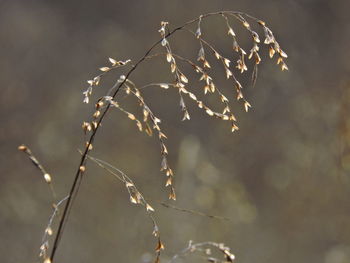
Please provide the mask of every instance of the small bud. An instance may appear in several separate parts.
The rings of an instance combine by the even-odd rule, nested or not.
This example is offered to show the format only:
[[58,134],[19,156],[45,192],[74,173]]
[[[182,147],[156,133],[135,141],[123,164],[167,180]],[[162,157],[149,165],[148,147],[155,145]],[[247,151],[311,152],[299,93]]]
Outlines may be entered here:
[[92,150],[93,148],[92,144],[91,144],[88,142],[87,141],[85,145],[86,145],[87,148],[88,146],[88,150]]
[[197,39],[199,39],[201,36],[202,35],[200,27],[199,26],[195,34]]
[[172,54],[171,53],[167,53],[166,58],[168,63],[170,63],[173,59]]
[[284,71],[284,70],[288,70],[288,69],[287,65],[283,62],[281,66],[281,70]]
[[251,106],[249,102],[247,101],[245,101],[244,104],[245,111],[248,112],[249,108],[251,108]]
[[146,210],[149,211],[154,212],[155,211],[153,207],[152,207],[148,204],[146,204]]
[[134,114],[128,113],[128,118],[132,120],[135,120],[136,118]]
[[176,200],[176,196],[174,188],[171,188],[170,194],[169,195],[169,199],[174,200]]
[[260,24],[260,25],[265,26],[265,22],[261,20],[256,21]]
[[231,27],[230,27],[228,31],[228,35],[230,35],[234,37],[236,36],[236,35]]
[[126,187],[134,187],[134,184],[130,182],[126,182]]
[[50,228],[52,227],[48,227],[45,231],[50,237],[53,233],[52,229]]
[[96,130],[97,126],[98,128],[98,123],[95,121],[94,121],[91,123],[94,130]]
[[114,66],[118,63],[117,62],[115,59],[111,58],[109,58],[110,63]]
[[84,167],[86,166],[80,166],[79,168],[80,172],[84,172],[86,168]]
[[279,52],[280,56],[284,58],[287,58],[288,56],[284,51],[280,49]]
[[203,63],[204,67],[211,68],[211,67],[208,61],[206,59]]
[[93,118],[95,118],[95,119],[99,117],[100,115],[100,111],[98,110],[93,114]]
[[173,177],[169,176],[166,182],[165,186],[173,185],[172,184],[172,178]]
[[243,26],[247,28],[248,30],[250,27],[250,26],[248,22],[246,21],[244,21],[243,24]]
[[233,132],[239,130],[239,127],[234,124],[232,124],[231,128],[231,132]]
[[99,85],[100,80],[100,76],[96,76],[96,78],[95,76],[93,80],[95,85]]
[[27,147],[24,145],[20,145],[18,148],[18,150],[23,151],[23,152],[27,151]]
[[164,89],[168,89],[169,88],[169,84],[165,83],[163,83],[159,84],[160,87]]
[[99,69],[103,72],[106,72],[110,70],[110,68],[108,67],[102,67]]
[[166,170],[166,176],[173,176],[174,175],[172,170],[169,168]]
[[174,73],[176,69],[177,68],[175,63],[171,63],[171,72]]
[[165,46],[169,43],[168,42],[164,37],[162,41],[161,40],[161,45],[164,46]]
[[52,180],[50,175],[47,173],[45,173],[44,176],[45,181],[49,184],[50,184]]
[[91,127],[90,123],[86,122],[83,122],[82,127],[85,133],[88,131],[91,131]]
[[185,83],[188,83],[188,80],[186,76],[182,74],[180,76],[181,81]]
[[100,102],[97,102],[95,106],[96,110],[100,109],[103,105],[104,104],[103,101],[98,101]]
[[253,30],[252,35],[254,42],[259,43],[260,43],[259,35],[255,32]]
[[225,58],[224,61],[225,64],[228,68],[229,66],[231,61],[229,59]]
[[190,116],[187,110],[186,112],[185,110],[184,115],[182,119],[182,121],[189,120],[190,120]]
[[277,60],[277,64],[281,64],[279,63],[283,62],[283,58],[281,57],[280,56]]
[[160,250],[164,250],[164,244],[159,240],[157,245],[155,249],[156,252],[159,252]]
[[208,108],[207,107],[206,112],[209,116],[213,116],[214,114],[214,112]]
[[271,59],[273,57],[275,53],[275,49],[274,51],[273,47],[270,46],[269,49],[269,55]]

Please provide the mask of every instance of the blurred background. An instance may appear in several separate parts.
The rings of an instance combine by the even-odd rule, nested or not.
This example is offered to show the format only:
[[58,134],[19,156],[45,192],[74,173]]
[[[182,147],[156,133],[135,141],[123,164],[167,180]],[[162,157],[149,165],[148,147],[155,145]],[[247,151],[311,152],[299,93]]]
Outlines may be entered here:
[[[84,138],[80,124],[90,118],[94,106],[82,103],[86,81],[96,75],[99,67],[108,65],[108,57],[136,61],[159,37],[160,21],[169,21],[172,28],[207,12],[225,10],[244,11],[266,21],[288,56],[289,72],[282,72],[268,56],[266,47],[261,48],[262,60],[256,87],[252,88],[249,83],[249,74],[244,74],[241,79],[247,98],[254,108],[247,114],[240,105],[235,102],[232,82],[226,81],[221,67],[210,57],[215,73],[222,76],[216,83],[233,103],[240,130],[232,134],[227,123],[210,118],[187,100],[192,120],[183,123],[176,92],[154,88],[144,89],[143,96],[162,121],[162,126],[168,137],[169,161],[176,174],[177,201],[170,203],[178,207],[229,218],[222,220],[182,212],[161,206],[160,201],[168,202],[164,175],[159,171],[160,155],[157,139],[138,132],[134,124],[116,109],[109,114],[95,141],[93,155],[118,167],[129,175],[153,207],[166,249],[162,254],[163,263],[186,246],[189,240],[223,242],[230,247],[240,263],[309,262],[340,263],[350,262],[350,187],[349,183],[350,161],[350,80],[348,0],[307,0],[167,1],[62,1],[0,0],[1,91],[0,160],[0,253],[2,262],[37,262],[42,235],[52,211],[50,193],[40,173],[17,148],[22,143],[28,145],[52,176],[57,195],[62,198],[67,194],[80,158],[77,148],[82,148]],[[151,262],[155,245],[151,222],[142,208],[131,204],[125,187],[93,163],[89,164],[57,254],[56,262]],[[211,18],[202,23],[202,35],[233,62],[237,61],[223,19]],[[132,80],[140,86],[152,82],[168,82],[172,80],[167,63],[162,58],[139,67]],[[186,33],[180,32],[170,39],[173,51],[196,61],[198,42]],[[104,94],[123,71],[113,72],[94,93],[93,101]],[[248,51],[251,47],[250,36],[232,19],[232,24],[243,47]],[[202,94],[202,85],[185,65],[184,70],[190,78],[189,88],[197,94]],[[133,112],[138,112],[138,104],[131,100],[124,106]],[[215,109],[222,109],[217,99],[208,98]],[[201,262],[194,256],[186,262]]]

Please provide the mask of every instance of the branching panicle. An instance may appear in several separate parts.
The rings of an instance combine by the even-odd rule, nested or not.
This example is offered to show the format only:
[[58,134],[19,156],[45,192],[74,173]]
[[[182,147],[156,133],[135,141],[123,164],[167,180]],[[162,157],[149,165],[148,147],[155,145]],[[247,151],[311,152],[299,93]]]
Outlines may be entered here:
[[[165,248],[159,237],[159,229],[153,216],[154,209],[146,200],[130,178],[118,169],[101,160],[92,157],[89,153],[93,148],[93,143],[97,133],[107,113],[113,108],[117,109],[135,123],[138,130],[147,133],[150,137],[154,134],[158,137],[161,159],[161,170],[166,174],[167,178],[165,185],[170,188],[169,199],[175,200],[174,173],[168,162],[168,149],[165,143],[166,136],[160,125],[161,119],[155,115],[150,106],[145,100],[141,92],[144,87],[157,86],[165,90],[175,89],[179,96],[179,104],[183,121],[192,119],[185,101],[192,102],[207,115],[221,120],[230,122],[232,132],[238,130],[237,120],[231,108],[231,96],[225,95],[225,87],[219,87],[212,74],[215,69],[214,65],[210,65],[208,58],[213,55],[220,63],[225,73],[224,78],[233,81],[228,91],[235,91],[235,99],[243,104],[244,111],[248,111],[251,105],[243,95],[243,89],[238,76],[250,71],[246,63],[246,59],[254,59],[254,65],[251,71],[251,79],[254,87],[257,79],[258,67],[261,63],[260,45],[261,41],[259,35],[250,23],[257,23],[262,29],[265,38],[263,42],[268,46],[270,59],[277,53],[277,64],[284,70],[288,70],[285,60],[288,56],[281,48],[270,29],[265,22],[245,13],[230,11],[221,11],[201,15],[197,18],[193,19],[170,31],[168,22],[162,21],[158,31],[161,36],[133,66],[130,59],[120,60],[108,57],[108,65],[99,68],[100,73],[87,81],[88,86],[83,93],[83,103],[89,103],[92,99],[93,89],[99,86],[105,75],[127,65],[131,67],[124,75],[121,74],[112,87],[107,91],[105,96],[98,99],[95,104],[95,109],[90,119],[83,122],[82,127],[86,140],[85,147],[81,154],[81,158],[68,196],[57,203],[54,202],[54,211],[46,228],[40,255],[45,263],[52,263],[57,249],[74,200],[78,193],[83,175],[86,171],[86,164],[88,159],[92,161],[113,175],[125,185],[132,203],[142,205],[152,220],[154,228],[152,233],[157,237],[156,254],[156,262],[160,261],[160,252]],[[130,79],[133,73],[143,61],[157,57],[164,56],[166,62],[170,67],[170,71],[174,81],[161,79],[159,83],[154,83],[138,86]],[[232,40],[232,57],[226,56],[203,37],[206,33],[201,27],[204,20],[214,16],[221,16],[224,20],[224,25],[227,29],[227,34]],[[196,252],[205,252],[204,260],[211,262],[233,262],[234,256],[227,247],[222,244],[212,242],[194,243],[190,242],[189,246],[179,254],[174,256],[170,262],[181,256]],[[184,57],[173,51],[168,38],[181,30],[188,32],[198,41],[199,49],[196,62]],[[200,100],[192,89],[194,80],[188,77],[189,73],[182,68],[182,64],[190,65],[195,74],[199,74],[198,78],[204,94],[216,94],[219,102],[223,107],[221,112],[215,111],[204,100]],[[230,19],[238,21],[241,26],[251,34],[252,44],[249,55],[240,45]],[[46,182],[50,187],[55,201],[55,193],[52,186],[52,178],[33,155],[28,147],[21,145],[19,149],[27,154],[33,163],[41,172]],[[123,90],[126,95],[136,98],[141,111],[141,117],[123,107],[123,97],[116,97]],[[52,222],[58,211],[58,207],[66,201],[57,231],[52,231]],[[212,257],[209,247],[213,247],[222,253],[224,260]],[[50,256],[48,256],[49,238],[54,232],[55,234]],[[165,53],[157,54],[151,54],[159,45],[165,49]],[[236,64],[232,63],[236,59]]]

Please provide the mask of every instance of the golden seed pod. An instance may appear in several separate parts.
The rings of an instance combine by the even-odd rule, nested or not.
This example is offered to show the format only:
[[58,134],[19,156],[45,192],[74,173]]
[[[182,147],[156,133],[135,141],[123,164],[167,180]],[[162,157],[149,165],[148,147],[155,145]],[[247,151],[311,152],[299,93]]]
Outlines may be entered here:
[[47,173],[45,173],[44,176],[45,181],[49,184],[52,182],[51,176]]
[[20,145],[18,148],[18,150],[25,152],[27,149],[28,148],[24,145]]
[[114,66],[117,65],[118,62],[114,59],[113,58],[109,58],[110,63]]
[[244,104],[245,111],[248,112],[249,108],[251,108],[251,104],[247,101],[245,101]]
[[95,106],[96,110],[100,109],[103,105],[104,104],[103,101],[98,101],[100,102],[97,102]]
[[79,168],[80,172],[84,172],[86,170],[85,166],[80,166]]
[[91,144],[87,141],[85,144],[85,147],[88,147],[88,150],[92,150],[93,149],[93,145]]
[[98,127],[98,123],[95,121],[94,121],[91,123],[94,130]]
[[173,172],[169,167],[166,171],[166,176],[172,176],[175,174]]
[[107,72],[111,69],[108,67],[102,67],[99,69],[103,72]]
[[98,109],[97,111],[95,111],[94,115],[93,113],[93,118],[95,118],[95,119],[99,117],[101,113]]
[[265,26],[266,23],[264,21],[260,20],[257,21],[260,25]]
[[244,21],[243,24],[243,26],[247,28],[248,30],[250,27],[250,26],[248,22],[246,21]]
[[82,127],[85,133],[88,131],[92,131],[90,130],[92,129],[90,124],[87,122],[83,122]]
[[287,65],[283,62],[281,66],[281,70],[284,71],[284,70],[288,70],[288,69]]
[[135,120],[136,118],[134,114],[130,113],[128,113],[128,118],[132,120]]
[[160,250],[164,250],[164,244],[159,240],[155,249],[156,252],[159,252]]
[[237,130],[239,130],[238,126],[237,126],[234,124],[232,124],[231,129],[232,133],[233,132]]
[[45,231],[50,237],[53,233],[53,229],[52,231],[51,227],[48,227]]
[[147,203],[146,206],[146,210],[149,211],[154,212],[155,211],[154,208]]
[[176,201],[174,200],[176,200],[176,196],[174,188],[171,188],[170,194],[169,195],[169,199]]
[[172,184],[172,178],[173,177],[169,176],[166,182],[165,186],[173,185]]
[[27,151],[28,147],[27,149],[27,145],[26,147],[23,143],[22,145],[18,146],[18,150],[23,152]]
[[228,34],[229,35],[233,36],[234,38],[236,35],[231,27],[229,27]]

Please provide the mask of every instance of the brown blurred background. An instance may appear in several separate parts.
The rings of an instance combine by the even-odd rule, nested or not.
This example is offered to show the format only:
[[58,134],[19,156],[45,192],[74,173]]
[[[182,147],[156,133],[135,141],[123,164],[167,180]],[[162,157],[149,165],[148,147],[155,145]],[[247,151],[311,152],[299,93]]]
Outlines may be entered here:
[[[36,1],[0,1],[0,92],[1,121],[0,132],[1,147],[0,164],[0,252],[1,262],[36,262],[42,234],[51,213],[50,194],[40,174],[16,147],[23,142],[28,145],[52,175],[58,195],[62,197],[68,192],[79,158],[77,150],[84,142],[80,124],[89,117],[93,108],[82,103],[82,92],[99,67],[106,65],[108,57],[137,60],[158,37],[159,22],[166,19],[173,27],[206,12],[222,10],[237,10],[246,12],[266,21],[289,56],[287,61],[290,71],[283,72],[264,54],[256,88],[251,88],[246,84],[246,96],[254,107],[248,114],[235,105],[241,131],[231,134],[225,123],[209,118],[190,105],[191,121],[182,123],[177,94],[153,88],[144,91],[145,98],[163,121],[164,131],[168,134],[169,160],[176,172],[177,201],[175,206],[230,218],[230,221],[211,219],[162,207],[156,202],[168,199],[163,176],[159,171],[159,147],[156,139],[137,132],[134,124],[117,111],[110,114],[99,133],[95,145],[94,155],[115,165],[127,173],[154,207],[166,249],[163,254],[164,261],[187,245],[188,240],[223,242],[232,248],[239,263],[312,262],[337,263],[350,262],[350,211],[349,194],[350,150],[349,33],[348,0],[301,0],[181,1]],[[124,186],[90,163],[57,254],[57,262],[149,262],[155,247],[151,223],[141,208],[131,204]],[[203,23],[203,31],[219,50],[234,60],[223,20],[213,19]],[[140,85],[155,81],[169,81],[168,65],[157,63],[152,67],[145,64],[132,79]],[[170,40],[176,53],[197,55],[198,45],[182,32]],[[222,88],[228,97],[233,97],[232,84],[222,80]],[[95,94],[95,98],[108,90],[108,80]],[[242,42],[249,51],[248,36],[242,31]],[[119,77],[113,72],[110,81]],[[130,110],[138,111],[134,103]]]

